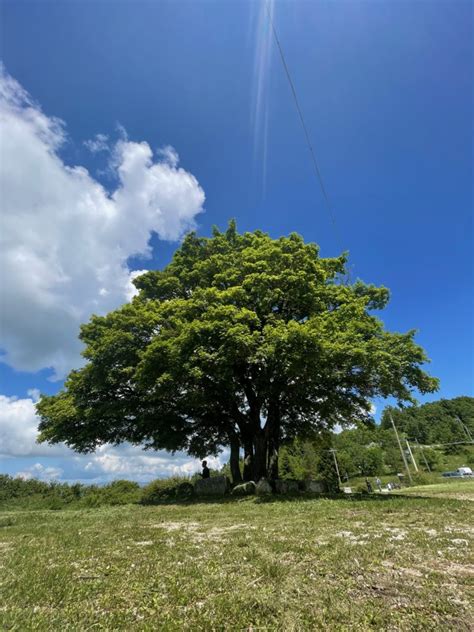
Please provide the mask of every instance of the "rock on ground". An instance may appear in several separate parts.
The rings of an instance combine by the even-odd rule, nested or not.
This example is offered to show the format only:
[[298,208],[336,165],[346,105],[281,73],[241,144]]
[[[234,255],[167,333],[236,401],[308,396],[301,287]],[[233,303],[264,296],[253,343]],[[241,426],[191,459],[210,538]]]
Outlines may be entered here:
[[225,476],[217,476],[206,479],[198,480],[195,483],[195,491],[197,495],[204,496],[218,496],[226,494],[230,488],[230,484],[229,479]]
[[249,495],[255,494],[256,488],[254,481],[250,481],[245,483],[235,486],[232,491],[232,495],[240,496]]
[[256,494],[260,496],[271,494],[273,490],[269,482],[264,478],[263,478],[257,483],[256,488]]
[[321,481],[310,480],[306,480],[304,481],[303,482],[303,490],[307,492],[317,493],[321,493],[325,492],[324,485]]
[[275,482],[275,490],[277,494],[297,493],[299,490],[298,481],[294,480],[277,479]]

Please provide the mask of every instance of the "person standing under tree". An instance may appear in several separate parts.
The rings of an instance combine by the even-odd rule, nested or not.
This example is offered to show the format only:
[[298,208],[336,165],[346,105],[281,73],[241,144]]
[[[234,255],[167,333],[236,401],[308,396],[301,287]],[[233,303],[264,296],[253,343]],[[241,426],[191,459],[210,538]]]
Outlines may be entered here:
[[207,466],[207,462],[205,459],[202,463],[202,473],[201,475],[203,479],[207,479],[210,478],[210,470]]

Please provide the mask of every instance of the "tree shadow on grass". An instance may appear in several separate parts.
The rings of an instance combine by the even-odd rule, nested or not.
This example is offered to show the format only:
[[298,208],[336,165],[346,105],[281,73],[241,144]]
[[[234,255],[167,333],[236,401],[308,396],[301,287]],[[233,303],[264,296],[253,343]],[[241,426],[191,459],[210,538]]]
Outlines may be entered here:
[[365,502],[378,503],[386,503],[395,499],[432,501],[434,497],[429,496],[398,493],[394,494],[355,493],[351,494],[339,493],[330,494],[328,493],[298,493],[296,494],[270,494],[263,496],[247,495],[249,496],[235,496],[229,495],[217,497],[205,497],[197,496],[191,499],[182,500],[176,499],[163,501],[150,506],[166,506],[170,505],[191,506],[198,504],[215,505],[227,505],[252,502],[257,505],[264,504],[270,504],[301,503],[319,500],[336,500],[351,503]]
[[399,493],[395,494],[355,493],[351,494],[301,493],[291,494],[270,494],[266,496],[249,495],[245,496],[236,496],[228,495],[216,497],[205,497],[197,496],[185,499],[164,499],[152,504],[135,503],[120,505],[112,505],[105,503],[91,507],[82,505],[74,502],[53,508],[48,505],[31,507],[24,503],[19,504],[13,503],[0,503],[0,511],[48,511],[59,510],[66,511],[71,510],[75,511],[82,510],[92,511],[99,509],[128,506],[149,507],[164,507],[168,506],[191,507],[201,504],[208,505],[219,505],[223,506],[244,504],[265,505],[283,505],[289,503],[304,503],[322,500],[335,500],[347,503],[358,503],[363,502],[372,504],[385,503],[398,499],[406,501],[423,501],[430,504],[433,500],[444,501],[463,500],[451,497],[407,494]]
[[257,497],[255,502],[259,504],[266,504],[292,502],[298,501],[303,502],[318,500],[337,500],[351,503],[358,502],[366,502],[385,503],[394,499],[416,499],[431,500],[431,497],[399,494],[394,495],[384,494],[354,493],[350,494],[340,493],[323,493],[321,494],[305,494],[283,495],[277,495]]

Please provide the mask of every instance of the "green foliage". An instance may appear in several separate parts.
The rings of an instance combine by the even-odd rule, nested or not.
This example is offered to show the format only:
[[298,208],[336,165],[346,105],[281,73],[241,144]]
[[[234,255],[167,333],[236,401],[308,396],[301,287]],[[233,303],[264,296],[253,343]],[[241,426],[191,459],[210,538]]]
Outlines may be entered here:
[[[388,407],[382,412],[381,427],[387,429],[391,428],[390,414],[392,415],[398,430],[406,435],[409,440],[413,441],[418,440],[420,444],[446,444],[458,442],[465,442],[469,440],[469,434],[474,437],[474,398],[463,396],[448,400],[444,399],[418,406],[414,406],[403,409]],[[459,449],[455,446],[445,446],[451,453],[455,453]]]
[[279,468],[279,478],[283,479],[292,480],[314,479],[318,477],[318,456],[316,444],[309,440],[304,440],[296,438],[293,442],[286,444],[280,449]]
[[422,467],[425,463],[425,459],[431,470],[437,470],[443,467],[443,460],[442,456],[438,450],[429,447],[427,448],[423,448],[422,451],[424,458],[423,457],[419,450],[415,452],[418,461]]
[[390,334],[372,311],[384,308],[389,299],[388,289],[363,283],[343,284],[347,256],[320,258],[318,245],[305,243],[298,234],[274,239],[261,231],[239,234],[233,221],[224,234],[215,229],[211,239],[189,234],[164,270],[150,271],[133,281],[140,292],[132,302],[103,317],[94,316],[80,331],[87,365],[69,375],[61,394],[43,397],[36,406],[40,417],[40,441],[63,442],[78,451],[91,451],[101,444],[127,441],[155,449],[182,450],[200,457],[217,452],[222,445],[241,444],[248,467],[245,474],[257,479],[266,475],[270,463],[272,478],[277,474],[278,447],[286,442],[332,428],[342,418],[347,424],[369,418],[370,398],[394,396],[399,402],[414,402],[413,389],[426,393],[436,390],[438,383],[420,368],[428,360],[422,348],[414,342],[414,331]]
[[[336,451],[342,481],[352,478],[382,476],[386,474],[394,475],[405,470],[394,431],[390,422],[387,425],[388,409],[384,412],[385,422],[378,426],[373,423],[367,423],[348,428],[337,434],[332,434],[331,442]],[[319,466],[322,446],[321,441],[314,437],[310,440],[295,440],[283,446],[280,453],[280,477],[289,479],[294,478],[324,478]],[[428,471],[425,461],[433,472],[456,468],[464,464],[473,465],[474,451],[472,446],[459,444],[436,448],[418,445],[412,435],[411,446],[420,470]],[[443,404],[444,409],[459,410],[459,400],[465,407],[470,398],[456,398],[456,400],[435,402],[431,405],[431,411],[437,409],[439,404]],[[446,426],[445,420],[432,418],[425,430],[438,437]],[[325,473],[332,473],[334,466],[330,459],[326,459],[324,467]],[[394,416],[403,414],[397,408],[391,411]],[[404,430],[399,430],[402,440],[406,436]],[[411,419],[414,412],[422,409],[412,409],[409,414]],[[462,432],[462,427],[456,421],[458,429]]]
[[334,457],[330,450],[333,448],[332,438],[330,433],[322,433],[318,443],[318,478],[324,481],[327,492],[332,493],[336,493],[340,491],[339,486],[339,482],[335,466]]
[[282,447],[280,452],[279,467],[279,478],[286,480],[303,480],[308,479],[324,481],[327,490],[331,493],[338,491],[339,485],[333,456],[330,450],[333,444],[333,438],[330,432],[322,432],[310,439],[302,440],[298,438]]
[[[340,473],[342,480],[346,480],[350,477],[359,475],[360,473],[356,466],[354,461],[353,456],[348,450],[342,449],[337,450],[337,459],[340,470]],[[334,439],[333,441],[334,445],[335,443]]]
[[378,446],[366,447],[361,453],[360,466],[361,474],[365,476],[372,476],[379,475],[383,469],[383,450]]
[[400,471],[404,466],[402,458],[398,446],[393,445],[386,445],[382,444],[383,453],[384,457],[383,469],[384,473],[393,474]]
[[472,451],[470,451],[466,456],[466,463],[469,465],[473,465],[474,463],[474,450]]
[[423,472],[420,472],[416,473],[412,473],[412,479],[414,484],[417,485],[426,485],[432,482],[430,476],[427,474]]
[[140,486],[135,482],[124,480],[116,480],[102,487],[92,487],[83,494],[82,504],[87,506],[116,505],[123,505],[131,503],[137,503],[141,495]]
[[37,479],[24,480],[20,478],[14,478],[8,475],[0,475],[0,502],[14,498],[31,496],[37,494],[47,494],[53,488],[47,483],[36,480]]
[[11,502],[15,505],[21,504],[29,508],[62,509],[71,506],[85,506],[96,507],[104,505],[123,505],[133,503],[137,503],[140,497],[140,488],[138,484],[132,481],[118,480],[101,487],[93,485],[72,484],[53,482],[43,482],[35,479],[25,480],[5,475],[0,475],[0,504],[7,505]]
[[365,476],[379,476],[386,471],[393,472],[399,470],[400,452],[393,433],[383,431],[372,423],[345,430],[332,438],[337,451],[337,455],[342,477]]
[[464,450],[463,445],[462,445],[455,442],[453,443],[449,443],[443,447],[443,451],[445,455],[458,455],[462,454]]
[[8,475],[0,475],[0,503],[25,500],[31,505],[40,504],[45,507],[59,508],[77,500],[82,496],[86,488],[81,485],[70,485],[53,481],[51,482],[45,482],[34,479],[25,480],[20,478],[14,478]]
[[194,488],[188,479],[184,479],[177,477],[166,479],[156,479],[143,488],[140,500],[141,504],[148,505],[158,504],[164,501],[181,500],[190,500],[194,495]]

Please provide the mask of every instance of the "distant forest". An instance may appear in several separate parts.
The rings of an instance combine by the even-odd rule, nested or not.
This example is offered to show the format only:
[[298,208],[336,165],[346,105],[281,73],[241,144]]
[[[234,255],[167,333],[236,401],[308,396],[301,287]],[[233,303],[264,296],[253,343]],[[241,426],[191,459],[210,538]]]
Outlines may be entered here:
[[445,399],[415,407],[410,407],[402,410],[388,407],[383,411],[381,422],[381,428],[388,429],[392,428],[389,416],[391,413],[399,431],[404,432],[409,441],[417,441],[422,444],[444,444],[461,441],[469,441],[474,435],[474,397],[461,396],[450,400]]
[[334,462],[334,454],[330,450],[335,450],[342,479],[364,476],[375,476],[392,475],[403,470],[403,462],[390,419],[392,415],[404,446],[406,438],[410,442],[423,470],[426,462],[432,471],[440,471],[451,464],[450,455],[457,455],[467,463],[472,463],[474,452],[473,447],[469,445],[470,437],[474,436],[474,398],[463,396],[448,400],[443,400],[401,410],[389,406],[383,411],[380,425],[372,424],[346,429],[337,434],[328,432],[307,440],[298,439],[283,446],[280,453],[280,475],[284,478],[320,478],[337,483]]

